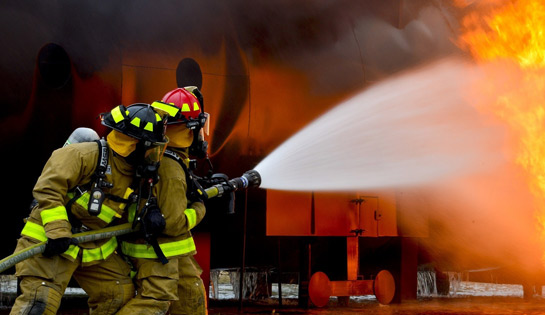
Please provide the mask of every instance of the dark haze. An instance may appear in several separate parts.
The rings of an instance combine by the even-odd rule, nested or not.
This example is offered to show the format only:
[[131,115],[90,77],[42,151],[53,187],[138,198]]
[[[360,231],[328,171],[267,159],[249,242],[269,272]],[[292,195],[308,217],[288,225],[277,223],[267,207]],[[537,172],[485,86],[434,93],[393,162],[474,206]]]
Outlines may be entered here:
[[[32,199],[31,190],[52,150],[61,146],[74,128],[82,126],[101,128],[95,119],[98,113],[121,103],[121,71],[119,64],[124,62],[124,56],[140,52],[147,52],[184,57],[188,47],[198,47],[203,54],[211,58],[225,52],[227,59],[227,74],[231,76],[216,119],[223,122],[222,127],[213,129],[212,151],[226,152],[251,151],[238,142],[229,145],[228,138],[253,91],[248,88],[252,75],[252,69],[264,64],[273,64],[302,73],[307,80],[306,84],[282,91],[288,103],[293,90],[305,88],[299,93],[313,97],[346,97],[399,71],[452,54],[462,54],[453,42],[457,35],[459,17],[463,12],[451,5],[452,1],[401,1],[397,0],[371,1],[338,0],[324,1],[248,1],[244,0],[226,1],[87,1],[2,1],[0,7],[0,82],[0,116],[1,144],[6,180],[2,180],[2,190],[10,196],[3,206],[8,215],[0,225],[8,244],[0,252],[3,257],[11,253]],[[50,86],[39,69],[38,53],[47,43],[54,43],[55,58],[45,60],[53,66],[59,63],[71,65],[65,85]],[[286,117],[283,126],[306,124],[335,104],[321,104],[311,107],[310,113]],[[258,161],[288,138],[285,132],[256,150]],[[75,90],[80,82],[95,84],[100,87],[79,93]],[[211,69],[203,69],[203,76],[222,76]],[[249,104],[255,108],[275,105],[271,104]],[[296,127],[288,132],[296,133]]]

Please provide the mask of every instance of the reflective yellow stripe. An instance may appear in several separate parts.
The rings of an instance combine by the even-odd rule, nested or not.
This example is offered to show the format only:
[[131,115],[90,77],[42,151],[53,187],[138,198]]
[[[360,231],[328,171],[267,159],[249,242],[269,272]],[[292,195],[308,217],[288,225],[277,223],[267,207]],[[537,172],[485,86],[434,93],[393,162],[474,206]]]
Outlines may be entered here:
[[[128,186],[124,194],[123,198],[125,199],[129,199],[130,195],[135,191],[129,187]],[[126,206],[126,203],[121,203],[119,206],[119,207],[122,211]]]
[[82,262],[86,263],[98,260],[104,260],[110,256],[115,250],[117,246],[117,241],[115,237],[113,237],[107,242],[98,248],[90,249],[83,249]]
[[44,227],[38,224],[28,221],[27,221],[22,231],[21,230],[21,235],[23,235],[31,237],[42,242],[47,240],[47,239]]
[[[27,221],[22,231],[21,230],[21,235],[31,237],[42,242],[48,241],[47,239],[44,227],[38,224],[28,221]],[[67,251],[63,252],[75,259],[79,252],[79,247],[74,245],[70,245]]]
[[[156,101],[151,104],[152,107],[157,108],[161,110],[166,112],[169,116],[174,117],[175,117],[178,112],[179,112],[179,108],[174,106],[159,102]],[[157,121],[161,120],[159,116],[159,120]]]
[[189,224],[189,228],[192,229],[196,224],[197,217],[196,212],[194,209],[189,208],[185,210],[184,213],[185,214]]
[[192,237],[179,241],[164,243],[159,245],[166,257],[170,257],[184,254],[189,253],[196,250],[196,246]]
[[120,109],[120,106],[117,107],[111,110],[111,115],[114,120],[115,123],[117,123],[123,120],[124,118],[124,117]]
[[78,246],[74,245],[70,245],[67,251],[64,252],[64,254],[66,254],[70,256],[74,259],[76,259],[80,249]]
[[135,116],[131,122],[131,124],[135,125],[136,127],[140,127],[140,122],[141,122],[140,118],[136,117]]
[[[196,250],[195,244],[192,237],[190,238],[173,242],[165,243],[159,245],[163,253],[167,257],[171,257],[175,256],[189,253]],[[158,258],[152,246],[147,244],[135,244],[126,242],[122,242],[122,250],[125,255],[130,256],[136,258],[151,258],[149,259]]]
[[121,218],[121,215],[111,208],[103,204],[101,209],[101,213],[98,215],[98,219],[99,218],[105,222],[110,223],[113,219],[113,217]]
[[[104,204],[103,203],[100,214],[97,217],[104,221],[104,222],[108,223],[112,222],[114,216],[115,217],[121,218],[122,216],[113,209]],[[77,199],[76,202],[79,205],[87,209],[89,201],[90,196],[90,192],[86,192]]]
[[150,122],[148,122],[144,128],[146,130],[153,132],[153,124]]
[[59,206],[51,209],[43,210],[42,210],[40,214],[44,225],[50,222],[57,220],[64,220],[68,221],[68,217],[64,206]]
[[199,110],[199,106],[197,102],[194,102],[193,105],[193,111],[198,111]]
[[128,220],[129,222],[133,222],[135,217],[136,211],[136,204],[131,204],[129,208]]
[[191,111],[189,107],[189,104],[185,103],[183,103],[182,108],[182,112],[189,112]]

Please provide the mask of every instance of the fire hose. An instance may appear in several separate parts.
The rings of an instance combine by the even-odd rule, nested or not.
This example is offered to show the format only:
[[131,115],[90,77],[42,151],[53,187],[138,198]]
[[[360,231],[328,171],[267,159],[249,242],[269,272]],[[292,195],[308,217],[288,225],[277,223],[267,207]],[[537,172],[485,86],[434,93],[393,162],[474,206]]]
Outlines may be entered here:
[[[71,237],[79,243],[81,243],[99,240],[127,234],[136,231],[132,227],[132,223],[127,223],[118,225],[97,230],[89,231],[75,234]],[[28,247],[5,258],[0,261],[0,273],[20,262],[35,255],[42,253],[45,249],[46,245],[46,241],[44,241]]]
[[[259,173],[255,170],[251,170],[246,172],[240,177],[235,178],[218,183],[210,187],[205,189],[205,195],[207,199],[216,197],[220,197],[224,194],[233,192],[237,190],[258,187],[261,183],[261,178]],[[110,227],[75,234],[71,237],[79,243],[83,243],[93,241],[119,236],[139,231],[138,227],[133,228],[132,223],[126,223]],[[31,257],[41,253],[45,250],[46,240],[31,246],[0,260],[0,273],[20,262]]]

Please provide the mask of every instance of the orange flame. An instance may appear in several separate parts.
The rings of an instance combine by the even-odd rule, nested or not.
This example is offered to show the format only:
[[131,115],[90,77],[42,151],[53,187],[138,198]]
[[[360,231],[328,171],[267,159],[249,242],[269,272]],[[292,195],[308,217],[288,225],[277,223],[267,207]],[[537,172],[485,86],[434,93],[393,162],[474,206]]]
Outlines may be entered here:
[[483,16],[476,12],[470,14],[463,20],[463,26],[466,31],[462,37],[461,45],[469,50],[477,60],[493,60],[499,58],[506,58],[514,60],[524,68],[545,68],[545,5],[541,1],[523,0],[510,2],[494,10],[490,16]]
[[481,12],[474,12],[466,16],[462,22],[463,29],[458,44],[470,53],[477,62],[507,62],[516,64],[516,71],[509,74],[517,76],[506,89],[496,88],[497,102],[488,108],[509,125],[517,140],[516,163],[524,168],[529,175],[530,188],[536,197],[541,209],[536,215],[541,236],[545,239],[545,106],[545,5],[541,1],[525,0],[513,0],[494,7],[489,14],[485,15]]

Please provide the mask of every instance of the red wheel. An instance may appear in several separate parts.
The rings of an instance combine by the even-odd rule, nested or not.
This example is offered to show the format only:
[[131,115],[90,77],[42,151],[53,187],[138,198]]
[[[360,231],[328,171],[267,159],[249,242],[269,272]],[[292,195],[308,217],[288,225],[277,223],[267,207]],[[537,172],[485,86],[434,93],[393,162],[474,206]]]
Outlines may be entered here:
[[328,277],[325,273],[321,272],[317,272],[312,275],[309,284],[309,288],[308,288],[310,300],[315,306],[320,307],[327,305],[331,294],[331,285],[330,281]]
[[390,304],[395,294],[395,284],[394,279],[391,273],[386,270],[381,270],[377,275],[374,281],[374,293],[379,303],[385,305]]

